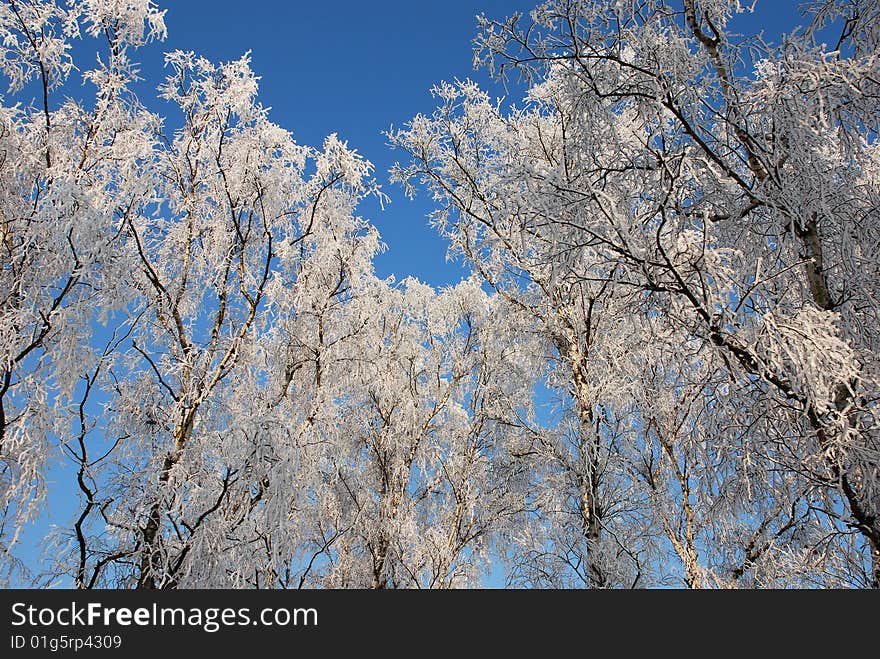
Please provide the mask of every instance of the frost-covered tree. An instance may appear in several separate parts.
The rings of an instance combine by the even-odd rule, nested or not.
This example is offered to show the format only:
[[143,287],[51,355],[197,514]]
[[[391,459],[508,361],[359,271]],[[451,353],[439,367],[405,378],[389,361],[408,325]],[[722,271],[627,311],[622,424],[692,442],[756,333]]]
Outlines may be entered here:
[[[487,295],[469,281],[438,294],[415,281],[404,281],[402,287],[361,276],[348,292],[344,303],[324,304],[306,318],[307,328],[281,319],[274,345],[297,346],[282,363],[285,383],[291,373],[294,389],[285,384],[276,419],[267,429],[280,471],[296,463],[301,471],[297,478],[281,473],[266,480],[278,484],[274,494],[287,510],[298,510],[289,541],[277,537],[284,523],[259,511],[258,531],[273,549],[265,558],[284,586],[375,587],[449,587],[475,585],[489,565],[489,552],[496,531],[519,506],[508,483],[517,472],[503,460],[504,444],[486,412],[487,392],[497,380],[496,363],[486,360],[486,337],[494,309]],[[302,392],[308,392],[309,404],[303,407]]]
[[[747,7],[734,0],[544,2],[525,20],[519,14],[501,22],[482,18],[475,59],[500,77],[518,75],[529,87],[522,106],[506,109],[469,81],[438,86],[439,108],[432,116],[418,116],[392,139],[412,157],[394,175],[411,186],[422,180],[439,202],[435,223],[490,285],[537,317],[564,370],[564,382],[581,424],[576,443],[584,475],[604,473],[619,459],[635,481],[625,483],[652,501],[651,523],[636,535],[647,541],[656,531],[681,563],[680,574],[687,584],[820,585],[880,586],[880,428],[878,424],[878,209],[878,12],[874,2],[813,2],[811,25],[772,47],[758,38],[737,37],[729,22]],[[623,574],[639,550],[628,541],[623,552],[601,550],[606,524],[601,484],[592,480],[579,499],[597,525],[584,522],[584,536],[601,572]],[[817,40],[822,28],[843,30],[830,46]]]
[[[473,269],[473,277],[447,289],[376,277],[372,261],[383,245],[356,207],[378,191],[370,164],[333,134],[318,148],[303,146],[268,118],[247,56],[220,65],[188,52],[168,52],[159,98],[170,110],[164,118],[137,100],[135,50],[165,36],[163,12],[148,0],[4,0],[0,5],[0,68],[9,85],[0,112],[0,556],[4,582],[24,580],[15,551],[20,532],[47,506],[47,472],[63,460],[79,506],[69,524],[53,531],[36,583],[139,588],[469,587],[500,568],[512,587],[641,587],[880,586],[880,421],[878,77],[878,11],[872,2],[831,0],[810,4],[811,25],[774,46],[735,34],[736,0],[549,1],[525,19],[481,20],[476,59],[499,77],[520,76],[528,90],[520,107],[507,107],[468,81],[437,86],[440,108],[390,136],[410,157],[392,173],[412,191],[424,184],[438,202],[435,225]],[[81,77],[95,93],[88,101],[72,100]]]
[[[161,10],[144,2],[8,2],[2,6],[5,70],[13,91],[26,98],[35,80],[44,100],[40,107],[4,106],[3,342],[2,437],[5,566],[12,568],[17,532],[41,509],[46,469],[60,458],[72,460],[81,507],[75,518],[49,538],[53,562],[41,579],[69,579],[78,587],[171,587],[456,586],[480,583],[496,533],[522,505],[507,482],[520,476],[517,462],[503,458],[508,432],[486,413],[490,392],[505,377],[491,340],[504,326],[491,297],[472,281],[440,293],[409,279],[399,285],[375,277],[371,260],[380,248],[377,232],[355,213],[363,196],[377,193],[369,164],[332,134],[320,150],[298,145],[288,132],[268,121],[247,57],[219,66],[188,52],[169,52],[160,97],[174,105],[180,126],[145,109],[130,89],[136,77],[130,51],[164,34]],[[83,74],[97,89],[94,104],[55,100],[72,71],[71,44],[82,32],[102,39],[97,68]]]
[[[157,119],[142,109],[126,86],[136,76],[128,53],[165,33],[162,14],[150,2],[124,3],[93,1],[73,2],[66,8],[47,2],[8,1],[0,5],[0,68],[8,83],[10,97],[3,97],[0,124],[0,179],[2,187],[2,216],[0,220],[0,488],[0,547],[6,568],[12,565],[8,552],[23,524],[34,517],[45,496],[45,467],[57,436],[66,432],[66,406],[80,395],[80,377],[90,380],[99,360],[90,338],[96,310],[111,313],[116,307],[103,292],[114,288],[121,265],[117,254],[125,229],[117,208],[149,204],[151,192],[137,178],[149,156]],[[103,36],[107,46],[97,66],[83,75],[95,88],[94,100],[86,106],[60,97],[60,91],[74,72],[70,42],[82,32]],[[16,101],[17,97],[40,99],[29,106]]]

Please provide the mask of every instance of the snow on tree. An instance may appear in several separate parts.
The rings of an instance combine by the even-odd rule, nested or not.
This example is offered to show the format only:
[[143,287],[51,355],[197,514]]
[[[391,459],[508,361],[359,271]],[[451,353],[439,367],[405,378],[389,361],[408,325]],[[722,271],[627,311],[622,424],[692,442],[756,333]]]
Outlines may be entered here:
[[[732,33],[738,1],[549,1],[524,18],[481,20],[475,59],[499,77],[520,76],[528,89],[521,104],[508,108],[469,80],[437,85],[438,109],[390,135],[410,158],[392,173],[412,193],[425,186],[438,204],[433,222],[474,276],[445,290],[376,276],[372,261],[383,245],[357,204],[380,192],[370,164],[333,134],[318,148],[303,146],[268,118],[248,56],[219,65],[190,52],[171,51],[159,97],[173,106],[166,119],[147,109],[135,96],[135,50],[165,37],[163,12],[148,0],[7,0],[0,5],[0,67],[10,86],[0,111],[0,489],[3,580],[128,588],[471,587],[500,565],[512,586],[645,587],[880,586],[880,335],[877,38],[880,15],[872,2],[830,0],[811,4],[813,23],[776,47]],[[20,532],[47,507],[47,471],[61,459],[71,463],[79,510],[47,540],[50,558],[29,578],[16,550]],[[66,97],[74,76],[73,43],[98,49],[97,65],[80,73],[95,91],[89,103]],[[843,29],[833,48],[818,42],[830,27]]]
[[[392,137],[412,158],[394,173],[412,191],[420,180],[438,201],[435,224],[491,287],[529,310],[541,325],[566,373],[556,386],[567,391],[581,421],[577,450],[584,475],[605,474],[615,460],[627,463],[653,503],[651,522],[665,531],[687,584],[826,585],[880,586],[880,492],[878,488],[878,302],[877,55],[870,45],[880,25],[874,2],[814,3],[814,24],[774,48],[757,39],[738,39],[727,26],[742,4],[718,0],[638,3],[602,1],[543,3],[526,20],[519,15],[500,21],[482,18],[475,59],[500,77],[518,76],[529,85],[522,106],[506,110],[469,80],[435,88],[441,107],[431,116],[418,116]],[[593,480],[581,495],[590,582],[603,586],[602,574],[622,574],[640,562],[638,541],[621,541],[621,551],[608,553],[606,536],[620,537],[607,515],[601,484]],[[836,20],[844,29],[834,49],[816,41],[817,29]],[[632,508],[641,500],[635,493],[626,496]],[[674,496],[663,491],[672,477]]]
[[[129,89],[136,72],[129,52],[164,33],[161,11],[145,2],[73,2],[66,10],[50,2],[10,2],[3,5],[5,71],[14,94],[35,78],[45,92],[41,108],[4,107],[3,364],[4,565],[14,569],[16,535],[43,505],[45,469],[60,457],[74,461],[81,506],[77,517],[51,539],[52,558],[41,579],[69,578],[78,588],[222,586],[279,587],[332,585],[449,587],[480,583],[497,527],[515,502],[501,458],[503,436],[482,411],[496,377],[484,337],[495,307],[473,281],[439,293],[411,279],[398,285],[375,277],[371,260],[381,247],[377,232],[355,213],[362,197],[379,193],[368,163],[332,134],[320,150],[300,145],[267,118],[247,56],[220,66],[188,52],[169,52],[160,97],[176,105],[183,124],[169,132],[164,119],[146,110]],[[73,69],[70,40],[84,33],[107,41],[96,68],[82,75],[97,88],[93,107],[53,98]]]
[[[125,87],[135,74],[128,52],[165,34],[162,13],[149,2],[127,3],[124,13],[111,2],[71,3],[67,9],[48,2],[7,2],[0,5],[0,66],[13,96],[35,89],[40,101],[37,105],[3,104],[0,132],[3,194],[0,301],[0,463],[2,470],[0,549],[6,558],[24,523],[35,516],[45,496],[45,467],[59,437],[67,437],[67,407],[75,402],[84,381],[88,389],[100,370],[102,349],[95,350],[91,337],[95,313],[108,314],[121,307],[110,294],[125,263],[120,261],[124,207],[149,204],[152,191],[137,180],[151,154],[158,118],[144,111]],[[72,75],[71,41],[82,30],[106,35],[107,51],[98,66],[84,75],[97,88],[91,107],[53,98]],[[105,346],[108,351],[115,345],[115,337]]]

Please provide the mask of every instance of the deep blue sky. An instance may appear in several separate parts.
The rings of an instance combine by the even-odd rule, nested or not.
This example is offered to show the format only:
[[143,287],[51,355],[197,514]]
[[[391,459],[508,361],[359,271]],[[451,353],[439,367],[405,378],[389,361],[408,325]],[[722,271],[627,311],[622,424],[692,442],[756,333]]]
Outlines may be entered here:
[[476,16],[481,12],[499,19],[518,9],[528,11],[536,3],[525,0],[452,0],[425,2],[414,0],[336,0],[332,2],[265,0],[179,0],[157,4],[167,9],[168,40],[141,53],[146,74],[151,75],[165,50],[192,50],[215,61],[235,59],[250,49],[253,69],[261,77],[259,100],[271,109],[270,120],[291,131],[298,142],[319,147],[326,135],[334,132],[375,165],[375,176],[392,200],[383,213],[374,202],[364,203],[358,212],[376,225],[389,249],[376,260],[378,275],[415,276],[434,285],[454,283],[466,275],[462,266],[445,262],[445,245],[426,221],[431,202],[424,194],[413,203],[405,198],[399,185],[389,184],[387,170],[403,153],[391,151],[383,134],[391,125],[400,126],[419,112],[428,113],[434,108],[429,89],[439,81],[470,77],[490,85],[484,73],[473,72],[471,43],[476,31]]
[[[299,143],[319,146],[327,134],[335,132],[376,166],[375,175],[392,201],[383,213],[375,203],[364,203],[359,212],[377,226],[389,249],[376,260],[379,275],[415,276],[433,285],[455,283],[467,272],[461,265],[445,261],[446,246],[425,220],[431,203],[425,194],[410,202],[399,186],[388,183],[387,170],[403,153],[390,150],[382,133],[392,125],[400,126],[419,112],[428,113],[435,107],[428,90],[441,80],[470,77],[500,96],[505,89],[491,84],[484,71],[473,71],[471,41],[475,35],[477,14],[501,19],[516,11],[528,12],[538,2],[526,0],[451,0],[423,2],[416,0],[337,0],[330,2],[267,0],[159,0],[158,4],[167,10],[168,39],[141,52],[145,74],[155,80],[164,50],[192,50],[213,60],[228,61],[252,50],[252,67],[260,77],[260,101],[271,108],[270,119],[292,132]],[[742,21],[746,29],[766,29],[768,38],[796,24],[798,2],[791,0],[759,0],[755,16]]]

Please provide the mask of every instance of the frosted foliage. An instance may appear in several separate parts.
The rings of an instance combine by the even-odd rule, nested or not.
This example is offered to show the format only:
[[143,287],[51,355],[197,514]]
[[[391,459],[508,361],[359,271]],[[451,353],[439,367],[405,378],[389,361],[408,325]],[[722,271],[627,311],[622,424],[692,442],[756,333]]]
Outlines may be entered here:
[[826,313],[810,308],[800,309],[793,318],[780,318],[771,313],[764,317],[761,342],[759,349],[766,359],[767,364],[777,373],[791,374],[796,379],[791,386],[804,393],[819,414],[832,410],[837,388],[858,380],[859,370],[852,348],[844,341],[839,339],[834,314]]
[[836,47],[850,47],[860,54],[875,53],[880,40],[880,7],[871,0],[814,0],[805,4],[805,8],[812,16],[810,29],[817,32],[829,24],[843,20],[844,27]]
[[127,45],[140,46],[157,39],[164,39],[167,33],[164,21],[165,10],[161,10],[150,0],[69,0],[69,4],[77,10],[82,12],[86,33],[94,37],[101,35],[104,31],[112,31],[114,38]]
[[73,64],[69,51],[71,46],[69,40],[79,32],[75,14],[52,2],[37,0],[30,2],[8,2],[0,6],[0,27],[3,37],[0,43],[0,68],[7,79],[10,92],[18,92],[28,81],[37,76],[44,76],[44,84],[53,89],[66,79],[72,68]]
[[[172,106],[167,118],[147,110],[135,94],[138,49],[165,38],[164,10],[148,0],[8,1],[0,3],[0,69],[8,85],[0,112],[0,575],[1,583],[105,588],[456,588],[498,583],[530,587],[880,587],[880,228],[877,17],[873,2],[827,0],[809,5],[811,26],[789,36],[779,48],[728,35],[728,24],[752,4],[730,0],[546,2],[527,16],[480,20],[475,60],[497,76],[524,80],[522,102],[499,101],[470,79],[436,84],[436,110],[388,134],[402,159],[391,175],[409,194],[430,194],[433,225],[472,273],[457,285],[437,289],[410,277],[380,279],[372,262],[385,245],[358,208],[368,196],[385,203],[371,164],[336,133],[310,147],[270,120],[249,55],[219,63],[182,49],[167,53],[156,107]],[[75,511],[44,540],[45,558],[31,561],[21,535],[63,500]],[[821,26],[843,27],[839,43],[817,44]]]
[[[530,487],[549,516],[513,536],[514,579],[526,584],[620,586],[683,582],[691,587],[773,585],[880,586],[878,359],[878,232],[877,106],[876,3],[819,1],[808,7],[814,24],[775,48],[726,34],[728,20],[752,5],[738,2],[600,2],[544,2],[527,17],[481,18],[475,60],[498,77],[524,78],[529,86],[522,106],[504,107],[469,80],[436,86],[437,111],[416,117],[390,138],[409,157],[392,172],[411,195],[425,187],[437,202],[436,225],[493,290],[533,318],[529,331],[543,333],[550,367],[546,381],[559,403],[556,428],[522,419],[542,446],[544,474]],[[816,30],[835,21],[843,31],[838,44],[816,44]],[[580,511],[548,524],[553,510]]]
[[[21,67],[8,55],[6,73],[15,91],[37,74],[29,63],[42,56],[47,95],[72,71],[68,38],[97,36],[97,68],[82,71],[96,91],[93,105],[47,99],[44,108],[3,107],[1,136],[5,158],[0,169],[3,187],[2,420],[4,578],[21,581],[16,552],[20,529],[38,513],[48,495],[45,470],[63,466],[78,490],[80,507],[74,519],[46,540],[53,560],[34,579],[83,587],[296,587],[300,586],[459,587],[481,584],[499,528],[522,503],[504,441],[508,435],[490,413],[496,389],[513,388],[497,365],[509,357],[494,354],[498,303],[474,279],[440,292],[409,278],[399,284],[375,277],[371,260],[382,247],[376,230],[355,214],[360,199],[379,194],[370,164],[333,133],[319,149],[300,145],[258,103],[258,81],[247,56],[220,65],[183,50],[168,53],[160,97],[179,106],[184,123],[175,128],[142,107],[128,88],[137,71],[132,49],[164,36],[163,12],[149,2],[74,2],[69,10],[49,3],[4,4],[5,43],[22,51]],[[48,47],[26,43],[28,30],[58,39]]]
[[[129,269],[118,261],[119,219],[113,211],[127,202],[148,203],[147,191],[139,177],[143,172],[143,156],[151,152],[156,119],[136,105],[119,87],[105,88],[92,110],[69,101],[53,102],[49,95],[67,80],[73,66],[70,40],[80,35],[80,23],[90,15],[44,2],[7,2],[0,7],[3,37],[2,69],[14,94],[35,77],[43,88],[41,107],[5,104],[0,115],[0,140],[3,154],[0,170],[3,192],[3,219],[0,228],[0,336],[0,460],[3,466],[3,522],[0,528],[0,545],[6,552],[14,545],[22,523],[35,515],[45,496],[45,468],[71,430],[71,409],[81,392],[86,374],[97,368],[106,338],[94,339],[94,314],[105,317],[119,302],[112,293],[120,269]],[[119,50],[104,55],[110,67],[124,61]]]

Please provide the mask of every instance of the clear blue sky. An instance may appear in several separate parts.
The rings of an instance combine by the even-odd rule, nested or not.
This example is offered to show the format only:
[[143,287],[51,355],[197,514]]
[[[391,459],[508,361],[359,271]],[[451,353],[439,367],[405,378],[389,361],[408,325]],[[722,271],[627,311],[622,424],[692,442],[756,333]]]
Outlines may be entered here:
[[[291,0],[157,0],[167,11],[168,40],[147,46],[137,54],[146,83],[140,95],[145,103],[163,113],[162,104],[149,99],[163,75],[163,52],[176,49],[191,50],[212,60],[229,61],[251,50],[253,70],[261,77],[260,101],[271,108],[270,119],[292,132],[299,143],[319,146],[327,134],[335,132],[375,165],[375,176],[392,200],[383,212],[373,203],[364,204],[359,212],[379,228],[388,249],[376,262],[379,275],[415,276],[432,285],[453,284],[467,274],[463,266],[445,261],[446,245],[426,223],[431,201],[423,195],[413,202],[405,198],[400,187],[388,183],[387,169],[404,155],[388,148],[383,132],[392,125],[399,126],[419,112],[429,113],[435,105],[428,90],[439,81],[472,77],[495,95],[504,95],[503,87],[493,86],[484,72],[473,72],[471,41],[475,34],[477,13],[500,19],[518,10],[529,11],[538,1],[520,0],[337,0],[330,2]],[[37,545],[51,523],[69,527],[78,505],[73,490],[65,497],[71,481],[71,470],[57,471],[50,472],[50,509],[24,533],[18,554],[35,567],[39,562]],[[743,31],[765,30],[769,40],[798,23],[797,0],[759,0],[755,15],[739,20]]]
[[159,75],[163,50],[192,50],[212,60],[229,61],[251,50],[253,70],[261,77],[259,100],[271,108],[270,119],[293,133],[297,142],[319,147],[326,135],[335,132],[375,166],[375,176],[392,200],[383,213],[372,201],[362,205],[358,212],[376,225],[389,249],[378,257],[376,267],[381,276],[395,274],[399,280],[410,274],[436,286],[456,282],[466,274],[462,267],[445,261],[445,246],[425,219],[431,203],[424,195],[413,202],[406,199],[400,186],[389,184],[387,170],[403,153],[391,151],[383,134],[391,125],[400,126],[419,112],[429,113],[434,106],[428,90],[439,81],[470,77],[490,85],[484,72],[473,72],[471,42],[476,32],[476,15],[483,12],[498,19],[518,10],[529,11],[536,3],[525,0],[451,0],[424,2],[416,0],[337,0],[330,2],[267,0],[173,0],[157,3],[167,10],[168,39],[162,44],[149,46],[139,54],[146,78]]
[[[158,0],[160,6],[167,9],[168,40],[141,53],[145,74],[156,80],[163,50],[192,50],[213,60],[230,60],[252,50],[252,67],[261,78],[260,101],[271,108],[270,119],[292,132],[299,143],[319,146],[327,134],[335,132],[376,166],[375,175],[392,201],[383,213],[374,202],[363,204],[359,212],[377,226],[388,249],[376,262],[378,275],[415,276],[432,285],[455,283],[467,273],[461,265],[445,261],[446,245],[426,223],[431,201],[423,194],[413,202],[405,198],[399,186],[388,183],[387,170],[405,154],[390,150],[382,133],[392,125],[400,126],[419,112],[428,113],[435,107],[428,90],[439,81],[470,77],[499,96],[505,89],[491,84],[484,71],[473,71],[471,42],[476,32],[476,16],[480,13],[499,19],[518,11],[529,12],[538,0],[451,0],[422,2],[418,0],[337,0],[326,2],[295,0]],[[758,0],[756,15],[743,21],[745,29],[752,31],[755,24],[773,36],[797,23],[799,0]]]

